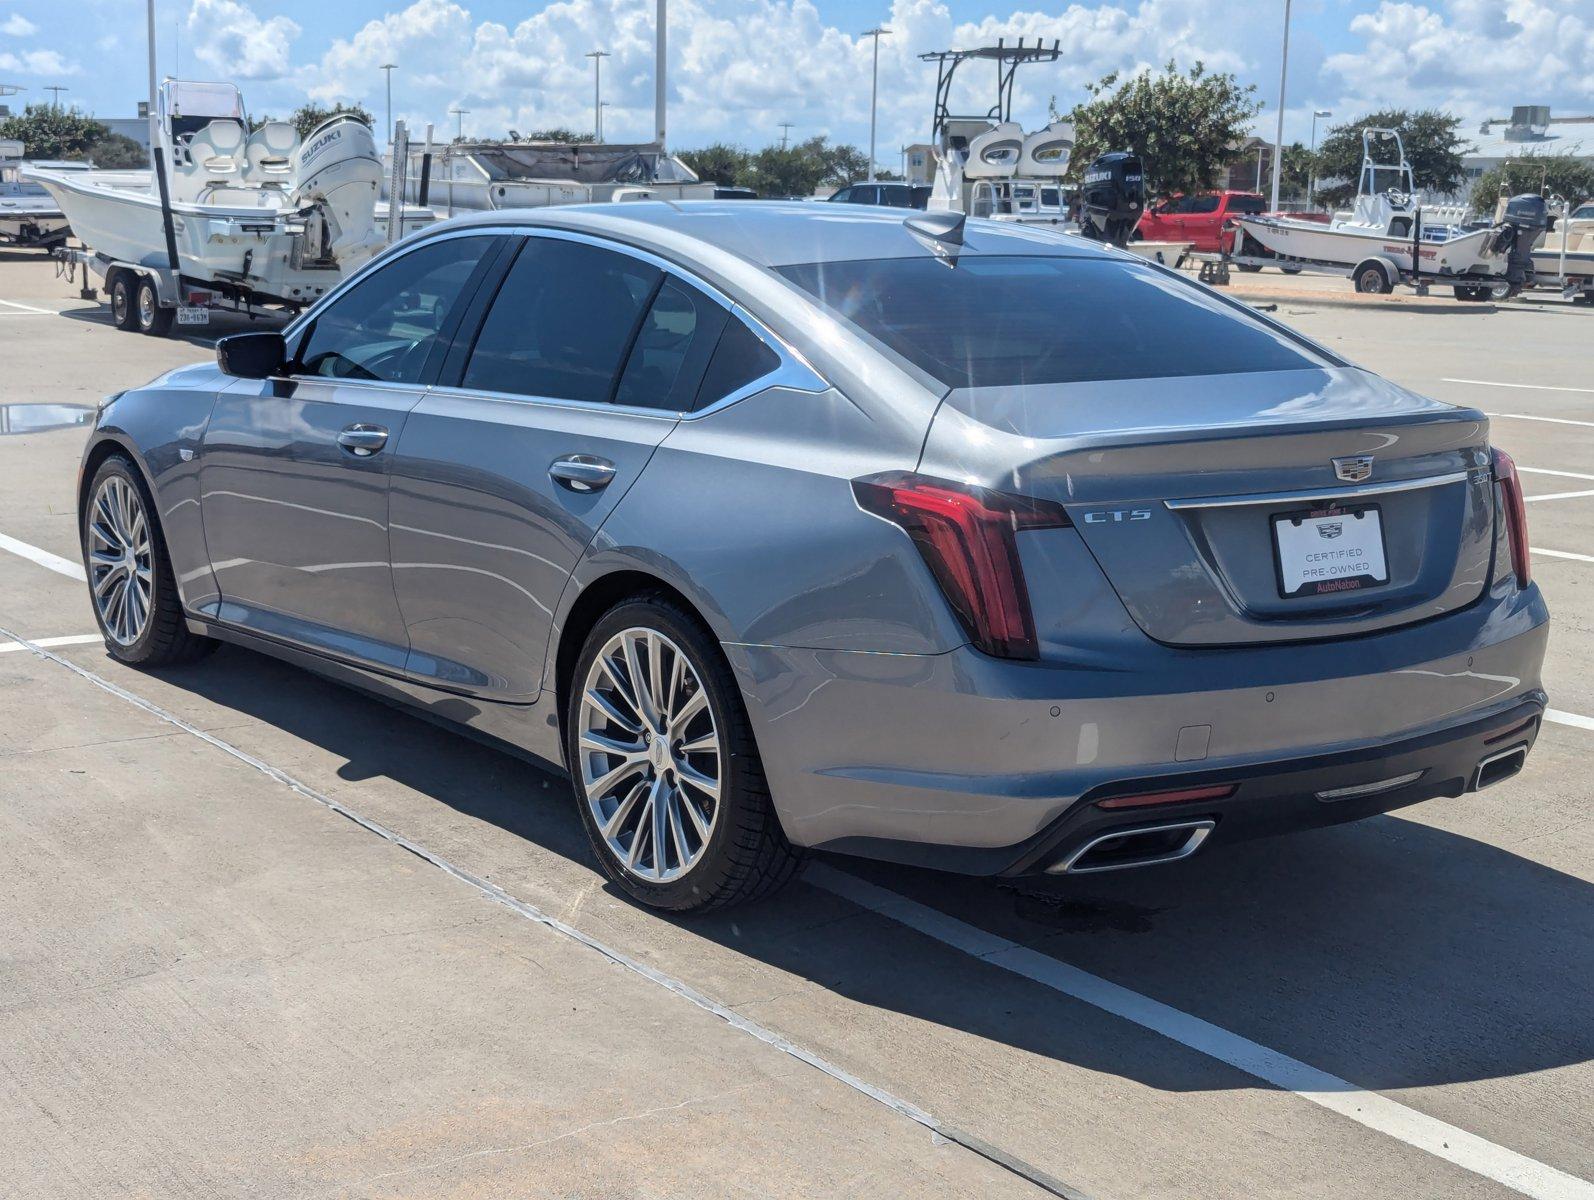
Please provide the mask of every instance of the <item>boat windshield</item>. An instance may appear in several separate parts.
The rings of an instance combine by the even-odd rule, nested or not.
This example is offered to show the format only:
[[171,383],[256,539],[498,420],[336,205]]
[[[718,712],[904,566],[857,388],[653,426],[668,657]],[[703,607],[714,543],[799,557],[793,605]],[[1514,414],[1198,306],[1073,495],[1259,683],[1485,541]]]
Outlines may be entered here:
[[226,83],[168,80],[161,90],[163,110],[173,136],[178,138],[193,134],[217,119],[232,119],[247,127],[247,120],[241,93],[234,85]]

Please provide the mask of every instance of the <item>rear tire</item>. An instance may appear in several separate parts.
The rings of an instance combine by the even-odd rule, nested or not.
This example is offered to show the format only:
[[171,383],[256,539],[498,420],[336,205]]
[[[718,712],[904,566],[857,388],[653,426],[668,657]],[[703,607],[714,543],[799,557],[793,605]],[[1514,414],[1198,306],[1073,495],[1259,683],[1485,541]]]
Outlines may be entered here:
[[175,313],[173,309],[162,307],[153,281],[146,277],[139,279],[137,294],[137,323],[140,331],[151,336],[165,336],[171,328]]
[[1491,297],[1491,292],[1489,287],[1481,285],[1455,285],[1453,291],[1457,300],[1469,302],[1487,302]]
[[1293,276],[1301,274],[1302,268],[1298,266],[1284,266],[1279,268],[1284,274]]
[[[624,601],[601,617],[588,636],[571,678],[564,717],[565,749],[582,823],[605,874],[631,897],[649,907],[673,912],[702,911],[751,901],[773,893],[792,877],[801,859],[780,828],[739,688],[720,647],[696,617],[662,594]],[[656,848],[658,830],[664,830],[662,854]],[[650,683],[655,669],[661,679],[657,692]],[[667,814],[655,824],[650,818],[654,810]]]
[[1375,262],[1365,264],[1358,268],[1354,279],[1356,292],[1364,294],[1389,294],[1392,290],[1392,284],[1383,266]]
[[138,281],[136,277],[125,271],[120,271],[114,278],[110,288],[110,300],[113,323],[118,330],[131,331],[137,328],[137,299]]
[[1251,273],[1258,273],[1263,269],[1260,265],[1252,263],[1236,263],[1235,265],[1240,272]]
[[215,649],[217,643],[187,629],[166,544],[149,492],[133,463],[115,453],[102,462],[91,481],[80,517],[80,538],[93,609],[108,652],[120,662],[151,669],[193,661]]

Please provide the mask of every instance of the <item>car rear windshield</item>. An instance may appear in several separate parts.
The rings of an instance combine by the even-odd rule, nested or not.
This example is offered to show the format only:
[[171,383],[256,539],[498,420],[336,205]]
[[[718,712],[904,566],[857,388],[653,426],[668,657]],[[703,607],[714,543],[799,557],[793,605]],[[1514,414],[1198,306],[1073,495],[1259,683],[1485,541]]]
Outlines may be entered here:
[[799,264],[778,268],[779,272],[826,307],[944,385],[961,388],[1278,371],[1331,365],[1307,346],[1194,285],[1158,269],[1121,259],[963,255],[955,261],[926,257]]

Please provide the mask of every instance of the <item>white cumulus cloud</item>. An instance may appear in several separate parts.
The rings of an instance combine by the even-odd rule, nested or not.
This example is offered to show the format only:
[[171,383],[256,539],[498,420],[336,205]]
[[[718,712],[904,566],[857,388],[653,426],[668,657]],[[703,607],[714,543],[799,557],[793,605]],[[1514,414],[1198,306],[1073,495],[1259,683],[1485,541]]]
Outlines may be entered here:
[[19,38],[28,37],[37,32],[37,26],[20,14],[12,14],[0,23],[0,34]]
[[248,5],[237,0],[194,0],[186,24],[193,55],[223,79],[245,81],[278,79],[290,73],[291,46],[302,30],[293,20],[280,15],[262,19]]

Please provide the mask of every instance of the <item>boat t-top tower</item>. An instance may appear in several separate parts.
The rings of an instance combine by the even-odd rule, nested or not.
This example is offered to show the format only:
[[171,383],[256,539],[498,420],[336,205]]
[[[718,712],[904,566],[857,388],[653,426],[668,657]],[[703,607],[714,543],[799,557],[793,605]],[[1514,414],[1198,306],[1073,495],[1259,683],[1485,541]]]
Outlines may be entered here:
[[[1073,124],[1060,120],[1031,135],[1011,119],[1015,75],[1020,64],[1055,62],[1060,56],[1060,41],[1028,43],[1021,37],[1015,45],[1000,39],[994,46],[920,54],[921,60],[938,64],[938,74],[932,131],[937,159],[935,181],[928,207],[966,212],[971,215],[1060,220],[1064,217],[1060,181],[1067,169],[1074,142]],[[996,70],[996,100],[984,113],[963,115],[951,110],[951,89],[960,67],[973,59],[991,62]]]

